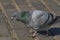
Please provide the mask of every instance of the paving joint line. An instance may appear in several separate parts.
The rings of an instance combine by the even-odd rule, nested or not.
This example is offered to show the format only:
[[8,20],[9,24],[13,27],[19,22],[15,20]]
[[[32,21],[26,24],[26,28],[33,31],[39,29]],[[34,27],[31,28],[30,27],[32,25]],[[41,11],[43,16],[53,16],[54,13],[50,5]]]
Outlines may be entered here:
[[10,35],[0,35],[0,37],[10,37]]
[[56,2],[59,7],[60,5],[60,3],[56,0],[54,0],[55,4]]
[[32,10],[36,10],[37,9],[33,6],[32,5],[30,1],[31,0],[26,0],[26,2],[28,5]]
[[19,13],[21,11],[19,7],[15,1],[16,0],[12,0],[12,1],[16,8]]

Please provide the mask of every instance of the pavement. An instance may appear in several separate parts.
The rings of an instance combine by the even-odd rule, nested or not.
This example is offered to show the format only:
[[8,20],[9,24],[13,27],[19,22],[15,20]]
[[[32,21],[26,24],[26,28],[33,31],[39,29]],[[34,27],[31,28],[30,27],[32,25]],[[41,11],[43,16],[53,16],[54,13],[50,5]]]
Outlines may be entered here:
[[[11,15],[15,12],[19,12],[21,10],[39,10],[48,11],[54,13],[56,13],[57,16],[60,16],[60,0],[0,0],[0,40],[60,40],[60,35],[52,36],[46,36],[39,34],[41,35],[39,35],[34,39],[31,37],[29,37],[27,36],[31,34],[29,32],[30,28],[26,28],[24,24],[20,22],[13,20],[15,21],[11,21],[10,19]],[[54,27],[52,28],[57,27],[59,28],[60,27],[60,23],[59,22],[57,23],[52,25],[51,27]]]

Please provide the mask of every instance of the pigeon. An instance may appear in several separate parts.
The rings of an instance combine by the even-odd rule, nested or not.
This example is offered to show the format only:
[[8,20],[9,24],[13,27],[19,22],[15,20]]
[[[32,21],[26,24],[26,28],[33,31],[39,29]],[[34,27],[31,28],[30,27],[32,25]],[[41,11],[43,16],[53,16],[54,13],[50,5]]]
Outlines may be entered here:
[[13,13],[12,17],[11,15],[11,20],[14,20],[15,17],[16,21],[24,22],[23,23],[27,26],[25,27],[30,27],[34,30],[36,31],[33,33],[33,36],[36,36],[37,32],[39,31],[46,30],[47,30],[51,27],[49,25],[53,23],[51,22],[54,22],[56,18],[56,17],[55,13],[48,12],[46,11],[34,10],[31,10],[27,11],[21,11],[17,13]]

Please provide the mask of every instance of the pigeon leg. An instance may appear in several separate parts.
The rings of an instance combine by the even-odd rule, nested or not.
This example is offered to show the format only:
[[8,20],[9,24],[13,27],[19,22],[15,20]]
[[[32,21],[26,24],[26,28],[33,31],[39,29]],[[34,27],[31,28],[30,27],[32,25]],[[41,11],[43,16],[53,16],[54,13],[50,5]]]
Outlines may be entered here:
[[37,32],[35,31],[32,36],[33,38],[37,36]]
[[32,35],[29,35],[29,37],[31,37],[35,38],[37,36],[37,32],[35,30]]

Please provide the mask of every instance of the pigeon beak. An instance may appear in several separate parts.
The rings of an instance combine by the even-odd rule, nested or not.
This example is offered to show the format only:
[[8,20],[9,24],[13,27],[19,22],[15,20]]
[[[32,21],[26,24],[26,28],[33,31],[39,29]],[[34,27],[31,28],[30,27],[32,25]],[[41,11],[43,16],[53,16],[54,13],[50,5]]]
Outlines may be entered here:
[[9,18],[11,19],[12,22],[14,18],[14,17]]

